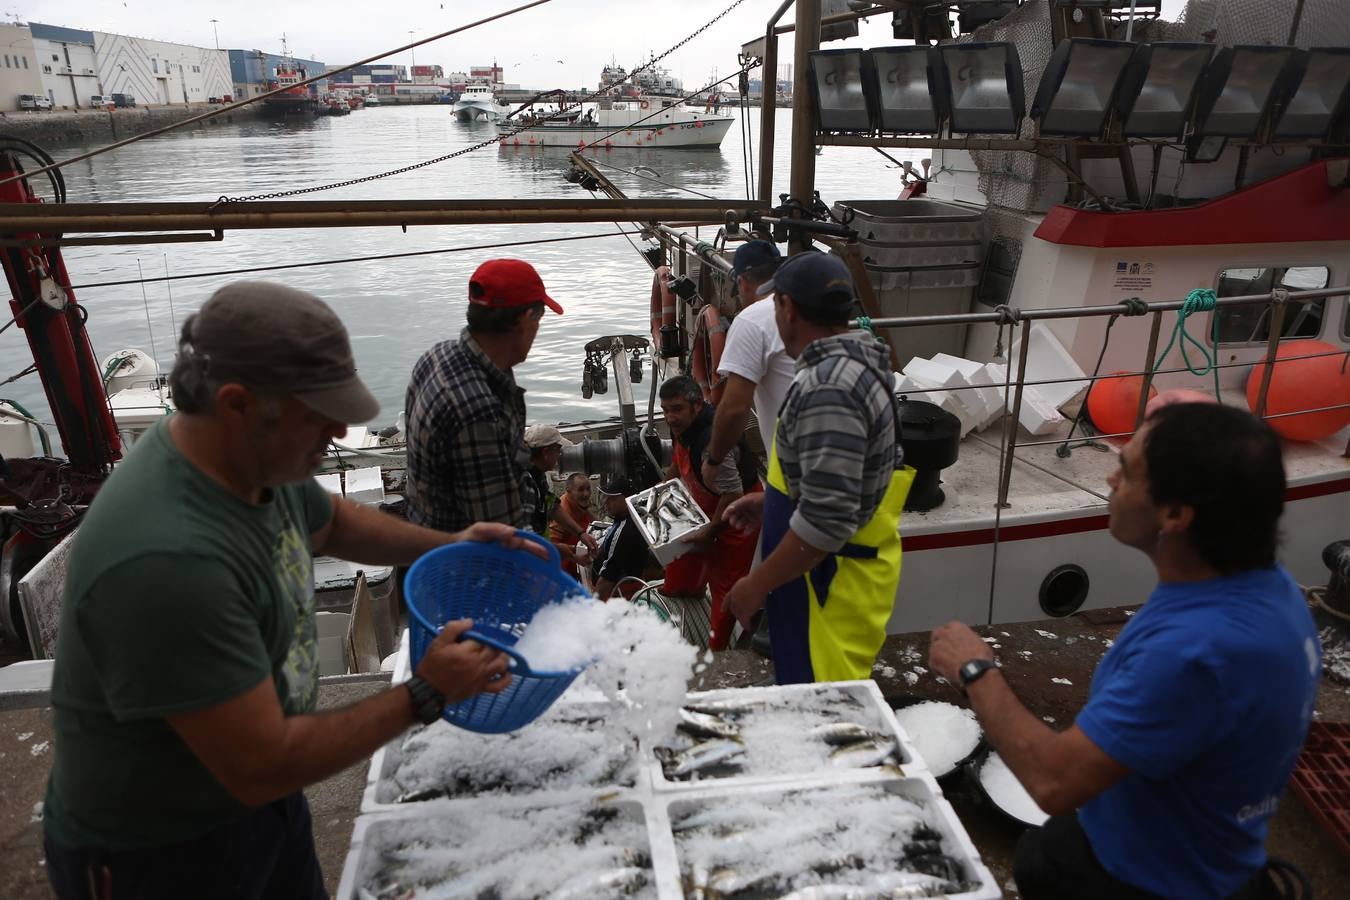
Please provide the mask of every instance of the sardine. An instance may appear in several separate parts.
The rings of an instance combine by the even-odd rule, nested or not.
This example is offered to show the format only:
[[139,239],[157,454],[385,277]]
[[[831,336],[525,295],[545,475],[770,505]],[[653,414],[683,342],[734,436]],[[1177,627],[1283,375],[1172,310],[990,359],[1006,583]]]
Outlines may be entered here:
[[580,900],[603,894],[626,893],[642,885],[647,880],[648,874],[646,869],[637,867],[626,867],[595,873],[588,873],[566,882],[556,890],[547,895],[548,900]]
[[859,724],[848,722],[838,722],[820,725],[808,731],[809,736],[822,740],[826,743],[835,746],[845,745],[877,737],[872,731]]
[[832,767],[841,768],[863,768],[877,765],[893,755],[897,748],[897,741],[889,738],[877,737],[843,746],[829,754]]
[[704,742],[669,758],[666,774],[673,777],[681,777],[717,765],[733,763],[743,756],[745,751],[741,741],[733,739],[718,739]]
[[740,734],[739,729],[733,724],[714,715],[692,711],[686,708],[681,708],[680,713],[681,721],[678,728],[687,733],[708,738],[738,738]]
[[725,897],[768,886],[777,877],[775,872],[753,872],[744,874],[734,869],[728,867],[712,872],[708,882],[708,890],[712,896]]
[[743,700],[710,700],[687,704],[683,708],[693,712],[717,716],[721,718],[734,717],[749,711],[751,707]]
[[804,887],[782,896],[778,900],[872,900],[878,896],[877,892],[858,885],[830,884],[823,884]]

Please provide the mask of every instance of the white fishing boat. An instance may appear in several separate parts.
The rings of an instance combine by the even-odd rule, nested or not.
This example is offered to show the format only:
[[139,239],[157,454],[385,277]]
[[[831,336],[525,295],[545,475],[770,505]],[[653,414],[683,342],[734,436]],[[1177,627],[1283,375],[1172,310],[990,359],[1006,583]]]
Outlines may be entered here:
[[521,128],[502,137],[500,141],[502,148],[547,147],[605,149],[623,148],[656,150],[677,149],[718,149],[734,121],[734,117],[694,108],[675,100],[646,97],[627,101],[604,101],[583,111],[569,115],[538,113],[520,118]]
[[499,104],[491,87],[485,84],[470,84],[452,107],[452,112],[458,121],[469,122],[480,121],[499,122],[509,108]]

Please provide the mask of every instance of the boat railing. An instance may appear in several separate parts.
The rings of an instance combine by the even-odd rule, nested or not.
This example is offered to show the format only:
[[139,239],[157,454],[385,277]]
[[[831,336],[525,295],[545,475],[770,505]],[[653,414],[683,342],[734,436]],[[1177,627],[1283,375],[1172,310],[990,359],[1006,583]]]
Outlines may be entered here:
[[[1015,377],[1010,365],[1003,388],[1005,415],[1000,452],[1000,472],[997,508],[1007,508],[1016,449],[1064,444],[1066,439],[1018,442],[1018,425],[1026,387],[1088,382],[1121,377],[1142,376],[1142,382],[1134,429],[1138,429],[1143,420],[1152,382],[1155,376],[1188,372],[1189,368],[1157,368],[1156,358],[1164,313],[1180,311],[1188,300],[1146,301],[1133,298],[1118,303],[1068,308],[1045,308],[1023,309],[1004,305],[987,312],[857,319],[850,323],[852,327],[905,328],[951,325],[995,324],[1001,329],[1021,328]],[[1033,322],[1042,321],[1147,315],[1152,318],[1144,365],[1140,370],[1027,381],[1026,374]],[[1267,420],[1350,408],[1350,403],[1286,412],[1270,413],[1266,410],[1271,379],[1281,342],[1284,317],[1288,304],[1350,295],[1350,285],[1308,290],[1275,289],[1271,292],[1218,298],[1213,307],[1241,307],[1265,304],[1270,307],[1270,334],[1264,359],[1259,362],[1212,363],[1212,369],[1246,368],[1256,364],[1263,366],[1254,412],[1259,417]],[[1350,354],[1350,349],[1281,357],[1280,362]],[[958,386],[949,388],[924,388],[924,393],[933,394],[971,388]],[[1093,436],[1103,438],[1122,438],[1132,436],[1135,430]],[[1350,458],[1350,441],[1343,454]]]

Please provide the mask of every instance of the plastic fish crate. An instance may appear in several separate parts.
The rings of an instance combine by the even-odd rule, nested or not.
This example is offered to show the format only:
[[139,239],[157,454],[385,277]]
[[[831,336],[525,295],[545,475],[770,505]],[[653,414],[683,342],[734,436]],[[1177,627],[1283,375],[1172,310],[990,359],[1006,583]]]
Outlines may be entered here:
[[[994,900],[1003,896],[997,883],[935,780],[927,772],[909,777],[869,780],[854,778],[831,785],[764,785],[728,791],[721,783],[702,790],[664,797],[666,805],[665,823],[668,827],[689,813],[739,799],[754,797],[762,809],[774,809],[786,796],[798,794],[818,795],[821,808],[837,805],[843,800],[834,799],[842,789],[860,786],[873,787],[917,803],[927,812],[929,823],[942,835],[944,850],[963,865],[965,881],[974,885],[973,889],[959,893],[939,895],[950,900]],[[672,833],[678,878],[683,876],[680,840]]]
[[694,500],[681,479],[674,478],[625,499],[630,515],[657,561],[664,566],[688,552],[691,545],[680,539],[689,532],[683,532],[674,538],[663,543],[658,542],[655,535],[648,531],[643,517],[637,513],[638,504],[643,504],[656,491],[667,487],[676,492],[683,498],[700,522],[700,527],[709,523],[706,515]]
[[[631,783],[608,782],[591,785],[537,788],[533,790],[468,792],[420,801],[396,802],[403,791],[393,779],[404,759],[403,743],[416,732],[407,731],[379,749],[372,757],[362,798],[361,813],[370,813],[422,809],[475,799],[513,800],[517,798],[539,798],[554,794],[575,797],[618,793],[647,789],[648,773],[641,760],[637,746],[632,749],[634,775]],[[560,702],[548,714],[559,714],[580,719],[603,719],[613,713],[615,706],[609,702]],[[457,729],[439,721],[428,727],[444,731],[442,739],[460,744],[485,743],[503,740],[502,735],[481,735]],[[526,728],[547,728],[548,720],[541,720]]]
[[[828,691],[838,691],[858,701],[857,712],[845,715],[844,721],[852,721],[885,734],[894,734],[899,745],[900,769],[905,774],[928,774],[927,767],[873,680],[862,680],[719,690],[687,694],[686,705],[731,700],[752,709],[757,704],[764,706],[779,700],[805,700]],[[706,777],[695,780],[671,780],[666,777],[661,764],[648,747],[643,749],[647,757],[652,787],[657,793],[691,791],[714,788],[721,790],[759,785],[794,784],[826,784],[837,781],[852,781],[858,772],[866,781],[889,777],[880,766],[859,769],[819,767],[753,774]],[[802,740],[810,740],[805,734],[803,729]]]
[[[423,804],[358,817],[336,895],[337,900],[363,900],[375,894],[370,883],[379,871],[381,854],[394,842],[414,840],[423,835],[430,839],[441,838],[467,823],[474,823],[474,827],[499,815],[527,818],[532,813],[574,804],[580,812],[589,808],[611,808],[630,821],[641,823],[646,845],[651,860],[651,881],[655,890],[646,894],[661,900],[677,900],[681,895],[670,828],[661,805],[639,797],[602,798],[572,793],[562,793],[549,796],[509,797],[452,801],[430,808]],[[502,846],[509,846],[516,835],[502,834]],[[479,890],[465,896],[478,896]]]
[[1308,736],[1292,777],[1292,786],[1312,814],[1330,834],[1346,854],[1350,856],[1350,723],[1313,722],[1310,726]]

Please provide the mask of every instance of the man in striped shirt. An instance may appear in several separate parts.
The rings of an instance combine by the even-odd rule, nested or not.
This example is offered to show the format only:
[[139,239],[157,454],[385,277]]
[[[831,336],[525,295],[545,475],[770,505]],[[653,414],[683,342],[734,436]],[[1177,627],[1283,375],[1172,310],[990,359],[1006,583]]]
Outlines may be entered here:
[[743,529],[762,519],[763,563],[734,586],[725,601],[744,625],[761,608],[767,607],[778,683],[868,678],[893,607],[900,569],[899,518],[914,472],[904,467],[888,352],[868,333],[848,330],[857,297],[847,267],[838,257],[812,252],[792,257],[780,267],[764,290],[775,292],[775,320],[787,353],[796,359],[796,373],[779,415],[764,495],[744,497],[727,511],[732,522]]

